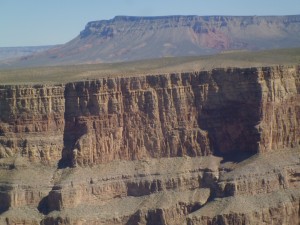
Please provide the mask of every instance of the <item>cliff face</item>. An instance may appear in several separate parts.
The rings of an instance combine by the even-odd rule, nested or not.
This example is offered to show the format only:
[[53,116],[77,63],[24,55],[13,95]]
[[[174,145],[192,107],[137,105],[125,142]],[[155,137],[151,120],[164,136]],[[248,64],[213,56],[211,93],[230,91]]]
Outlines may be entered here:
[[109,78],[50,86],[40,85],[1,85],[0,93],[0,223],[9,224],[120,224],[168,224],[172,225],[221,224],[299,224],[300,180],[299,154],[300,148],[300,72],[298,66],[242,69],[217,69],[210,71],[141,76],[137,77]]
[[63,159],[74,164],[82,165],[103,163],[119,159],[132,160],[136,159],[181,156],[198,156],[216,153],[249,152],[254,153],[299,146],[300,137],[299,118],[299,75],[296,67],[287,68],[281,67],[274,68],[214,70],[210,72],[188,73],[132,78],[120,78],[74,83],[66,85],[66,111],[65,115],[66,123],[65,129]]
[[273,67],[271,68],[234,69],[217,69],[207,72],[201,72],[121,78],[107,78],[98,80],[78,82],[59,86],[1,86],[0,95],[1,122],[0,127],[1,157],[12,156],[16,154],[44,161],[55,162],[62,157],[62,162],[69,165],[92,165],[120,159],[125,160],[182,156],[201,156],[216,153],[249,152],[254,153],[299,146],[300,137],[299,118],[300,103],[299,94],[300,86],[298,67]]
[[300,131],[299,127],[300,123],[300,99],[299,92],[300,88],[299,67],[296,71],[292,68],[285,69],[279,68],[276,70],[265,69],[264,76],[260,76],[260,81],[262,88],[262,94],[263,100],[261,106],[261,122],[258,128],[262,131],[261,135],[260,148],[262,152],[274,149],[287,148],[292,148],[300,145]]
[[196,94],[191,85],[196,76],[174,74],[170,76],[152,76],[140,78],[111,79],[92,82],[86,82],[67,85],[66,90],[66,101],[71,105],[67,105],[66,118],[65,152],[80,164],[97,164],[101,162],[108,162],[117,159],[135,159],[179,156],[186,155],[195,156],[206,155],[212,153],[207,132],[199,127],[198,121],[199,113],[195,100],[195,95],[197,95],[199,103],[204,100],[207,90],[197,87]]
[[64,114],[65,103],[64,102],[64,86],[48,86],[38,85],[30,86],[26,85],[10,86],[0,85],[0,158],[20,155],[23,157],[27,157],[32,160],[36,160],[46,162],[55,162],[61,158],[61,150],[63,146]]

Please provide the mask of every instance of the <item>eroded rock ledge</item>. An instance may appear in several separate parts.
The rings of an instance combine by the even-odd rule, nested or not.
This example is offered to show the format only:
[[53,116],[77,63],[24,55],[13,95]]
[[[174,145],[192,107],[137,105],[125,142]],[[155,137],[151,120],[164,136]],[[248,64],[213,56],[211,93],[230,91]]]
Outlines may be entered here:
[[[300,79],[299,66],[279,66],[273,67],[241,69],[233,68],[208,71],[135,77],[109,78],[69,83],[65,85],[0,85],[0,222],[7,224],[133,224],[257,224],[263,222],[270,224],[295,224],[299,223],[300,182],[299,154],[300,144]],[[250,202],[251,206],[243,209],[232,206]],[[266,203],[260,204],[258,199],[265,199]],[[278,211],[282,217],[275,216]],[[246,156],[244,162],[240,156]]]

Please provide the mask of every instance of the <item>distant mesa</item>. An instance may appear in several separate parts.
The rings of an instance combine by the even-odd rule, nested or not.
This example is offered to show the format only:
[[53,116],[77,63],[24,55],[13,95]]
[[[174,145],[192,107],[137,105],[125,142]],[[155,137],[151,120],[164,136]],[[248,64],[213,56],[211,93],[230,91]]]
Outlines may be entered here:
[[32,57],[27,57],[12,61],[4,65],[0,63],[0,67],[18,66],[21,67],[51,65],[62,65],[92,62],[118,62],[154,58],[175,56],[206,55],[218,53],[223,51],[242,50],[256,50],[280,48],[289,48],[300,47],[300,15],[294,15],[292,16],[174,16],[142,17],[118,16],[110,20],[93,21],[88,23],[83,31],[75,38],[67,43],[45,51],[37,53]]

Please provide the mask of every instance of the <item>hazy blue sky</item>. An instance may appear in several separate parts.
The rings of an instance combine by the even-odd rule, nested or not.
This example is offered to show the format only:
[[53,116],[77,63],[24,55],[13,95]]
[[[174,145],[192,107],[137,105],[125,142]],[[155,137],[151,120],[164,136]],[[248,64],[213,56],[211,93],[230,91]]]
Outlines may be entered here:
[[289,15],[300,14],[300,4],[299,0],[104,0],[106,1],[98,0],[0,0],[0,47],[56,44],[65,43],[78,35],[81,30],[83,30],[87,22],[94,20],[110,19],[117,15],[147,16],[170,15]]

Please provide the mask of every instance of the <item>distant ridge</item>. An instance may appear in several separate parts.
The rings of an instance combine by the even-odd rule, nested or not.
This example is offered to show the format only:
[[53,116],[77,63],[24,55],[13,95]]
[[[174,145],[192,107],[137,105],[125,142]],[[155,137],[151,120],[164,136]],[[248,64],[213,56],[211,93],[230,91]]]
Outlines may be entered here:
[[58,47],[58,45],[49,45],[45,46],[27,46],[9,47],[0,47],[0,60],[6,60],[19,57],[22,57],[34,54],[40,52],[48,50],[51,48]]
[[117,16],[109,20],[94,21],[87,23],[86,27],[76,38],[65,44],[20,60],[15,61],[5,67],[13,66],[26,67],[30,66],[59,65],[108,62],[129,61],[154,58],[180,56],[185,56],[208,55],[230,50],[256,50],[300,47],[300,15],[281,16],[187,16],[174,15],[174,16],[143,17],[129,16]]

